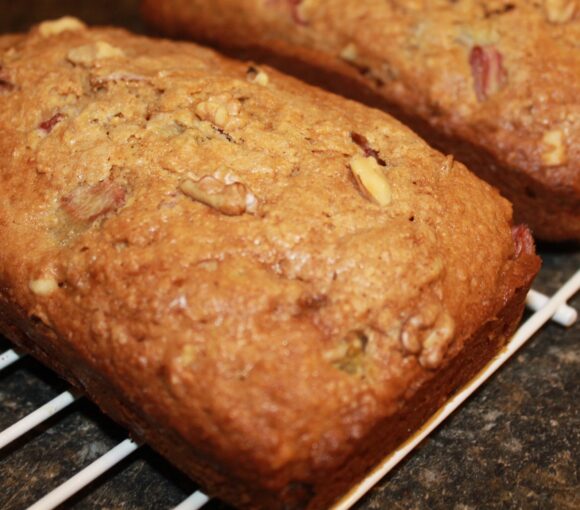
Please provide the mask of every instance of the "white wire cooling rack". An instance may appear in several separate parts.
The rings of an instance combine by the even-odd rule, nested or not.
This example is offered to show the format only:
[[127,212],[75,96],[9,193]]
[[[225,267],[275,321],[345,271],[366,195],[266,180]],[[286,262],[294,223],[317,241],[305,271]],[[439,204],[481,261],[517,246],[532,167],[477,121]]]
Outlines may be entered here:
[[[534,312],[520,327],[502,352],[459,392],[454,395],[418,432],[385,459],[360,483],[356,486],[335,505],[332,510],[346,510],[350,508],[451,414],[495,372],[528,340],[546,323],[552,320],[565,327],[571,326],[577,319],[577,311],[566,304],[580,289],[580,269],[551,297],[546,296],[533,290],[528,294],[527,305]],[[50,510],[58,506],[116,465],[141,446],[130,439],[125,439],[105,454],[30,506],[27,510]],[[0,432],[0,450],[67,407],[80,397],[73,392],[65,391],[8,428]],[[202,508],[211,498],[197,490],[176,507],[175,510],[197,510]],[[0,371],[18,361],[22,356],[13,349],[0,354]]]

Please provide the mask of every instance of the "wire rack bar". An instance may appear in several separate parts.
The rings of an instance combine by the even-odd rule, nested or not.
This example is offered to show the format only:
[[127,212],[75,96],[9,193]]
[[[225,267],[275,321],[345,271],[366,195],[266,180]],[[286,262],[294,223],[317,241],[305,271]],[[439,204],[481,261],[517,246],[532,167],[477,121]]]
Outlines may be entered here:
[[21,356],[12,349],[4,352],[0,354],[0,371],[9,366],[21,358]]
[[0,449],[17,439],[41,423],[45,421],[75,401],[78,397],[67,391],[61,394],[17,422],[0,433]]
[[200,491],[197,491],[190,496],[174,508],[174,510],[198,510],[210,501],[210,497],[206,495]]
[[517,331],[501,353],[495,358],[466,386],[456,394],[441,408],[435,414],[415,435],[389,456],[359,484],[348,493],[334,506],[331,510],[348,510],[360,499],[379,481],[451,414],[493,374],[549,320],[564,303],[580,290],[580,269],[547,302],[542,308],[531,316]]
[[28,508],[28,510],[51,510],[59,505],[114,466],[124,459],[141,446],[129,439],[126,439],[115,447],[52,491]]
[[[552,320],[565,327],[571,327],[576,321],[578,317],[578,312],[573,308],[565,303],[562,303],[557,309],[552,318]],[[534,311],[539,311],[549,301],[549,297],[539,292],[532,289],[528,293],[526,301],[527,306]]]

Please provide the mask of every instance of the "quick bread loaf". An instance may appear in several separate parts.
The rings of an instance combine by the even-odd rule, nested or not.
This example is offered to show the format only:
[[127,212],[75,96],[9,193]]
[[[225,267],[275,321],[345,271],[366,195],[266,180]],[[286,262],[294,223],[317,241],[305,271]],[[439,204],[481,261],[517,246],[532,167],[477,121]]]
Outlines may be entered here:
[[169,34],[190,36],[242,55],[273,64],[304,79],[392,113],[440,150],[451,153],[512,200],[517,220],[529,224],[537,238],[555,241],[580,239],[580,3],[576,0],[508,1],[388,0],[144,0],[144,11],[151,24]]
[[29,33],[0,40],[0,332],[88,394],[108,414],[159,451],[210,492],[241,508],[320,510],[327,507],[388,452],[404,440],[502,347],[520,319],[525,294],[539,266],[529,231],[512,225],[510,204],[451,157],[440,154],[388,115],[305,85],[268,68],[230,61],[196,45],[137,37],[119,29],[88,29],[73,17],[41,24]]

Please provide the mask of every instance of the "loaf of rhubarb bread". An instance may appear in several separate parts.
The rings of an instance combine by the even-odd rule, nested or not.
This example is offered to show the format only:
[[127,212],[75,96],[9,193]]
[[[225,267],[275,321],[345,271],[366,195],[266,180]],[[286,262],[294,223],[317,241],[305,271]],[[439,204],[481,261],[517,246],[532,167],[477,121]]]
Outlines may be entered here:
[[443,0],[144,0],[144,11],[152,24],[170,34],[192,36],[242,55],[273,64],[304,79],[392,113],[440,150],[450,153],[496,187],[514,204],[516,219],[530,225],[535,235],[546,240],[580,240],[580,2],[576,0],[509,1]]
[[25,35],[0,39],[0,331],[22,349],[37,357],[91,397],[104,411],[163,454],[208,491],[243,509],[325,509],[376,463],[412,433],[459,387],[501,349],[521,317],[524,297],[539,264],[528,230],[512,225],[510,204],[451,157],[440,154],[388,115],[303,84],[270,69],[231,61],[198,46],[134,36],[119,29],[89,29],[76,19],[66,18],[41,24]]

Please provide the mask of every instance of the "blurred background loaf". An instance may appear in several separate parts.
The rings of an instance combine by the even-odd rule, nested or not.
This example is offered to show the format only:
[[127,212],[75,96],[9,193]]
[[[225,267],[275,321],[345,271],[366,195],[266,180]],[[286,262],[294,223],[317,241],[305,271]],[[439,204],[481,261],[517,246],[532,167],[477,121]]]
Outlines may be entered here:
[[465,0],[461,2],[349,0],[144,0],[144,12],[152,25],[168,35],[185,36],[213,44],[235,55],[264,61],[308,81],[392,113],[442,152],[451,153],[477,174],[500,189],[514,205],[517,221],[529,224],[537,238],[552,241],[580,240],[580,49],[580,2],[575,0],[511,1],[487,1]]

